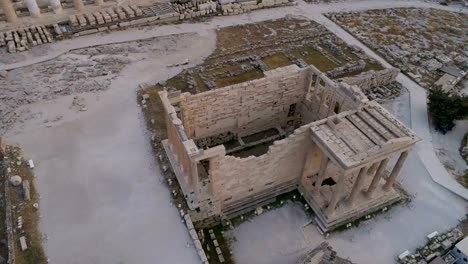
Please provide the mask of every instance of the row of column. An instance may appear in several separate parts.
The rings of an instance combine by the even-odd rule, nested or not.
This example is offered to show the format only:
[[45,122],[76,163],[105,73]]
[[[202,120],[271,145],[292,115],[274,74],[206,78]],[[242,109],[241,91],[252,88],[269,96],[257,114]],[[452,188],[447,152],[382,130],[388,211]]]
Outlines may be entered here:
[[[366,166],[361,168],[348,198],[348,202],[350,206],[353,206],[358,193],[361,190],[364,179],[367,175],[374,175],[371,183],[365,193],[368,198],[370,199],[374,193],[384,173],[386,167],[390,158],[386,158],[378,163],[374,163],[371,167]],[[326,214],[330,215],[334,213],[345,183],[345,171],[343,171],[338,181],[333,190],[333,193],[326,210]],[[402,152],[383,187],[383,191],[389,191],[393,185],[409,153],[409,150]],[[330,160],[327,156],[324,156],[321,162],[319,174],[315,184],[315,190],[318,191],[321,186],[325,176]]]
[[[12,23],[17,21],[17,16],[11,0],[0,0],[0,6],[4,12],[7,21]],[[34,17],[40,17],[40,9],[36,1],[37,0],[25,0],[25,3],[31,16]],[[55,13],[60,13],[62,10],[62,6],[60,0],[49,0],[49,4],[50,4]],[[85,7],[82,0],[73,0],[74,7],[80,11],[84,11]],[[99,6],[105,2],[102,0],[95,0],[95,4]]]

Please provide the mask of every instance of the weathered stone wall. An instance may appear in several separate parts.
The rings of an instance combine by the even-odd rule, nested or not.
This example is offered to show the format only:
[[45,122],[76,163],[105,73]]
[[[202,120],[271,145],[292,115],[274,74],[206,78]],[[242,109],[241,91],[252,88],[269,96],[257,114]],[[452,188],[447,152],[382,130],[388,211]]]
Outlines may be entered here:
[[182,94],[180,104],[182,119],[188,137],[195,139],[207,137],[229,131],[240,136],[248,135],[278,126],[285,126],[288,121],[296,119],[300,111],[296,111],[291,115],[291,107],[298,109],[299,103],[303,100],[305,93],[305,83],[307,79],[307,69],[302,69],[294,65],[265,72],[264,78],[230,86],[223,88],[193,95],[186,93]]
[[240,158],[232,156],[219,156],[212,159],[210,165],[210,174],[212,181],[214,196],[218,198],[222,204],[227,205],[243,198],[290,181],[299,181],[302,175],[305,159],[309,151],[313,151],[318,152],[311,155],[320,155],[320,150],[315,146],[310,138],[309,124],[295,130],[295,132],[288,137],[284,139],[276,141],[269,148],[267,153],[258,157],[252,156],[245,158]]
[[190,156],[192,154],[198,153],[199,151],[195,144],[192,140],[187,138],[185,134],[182,122],[177,116],[176,112],[174,108],[167,97],[167,92],[163,91],[160,97],[165,109],[166,113],[166,124],[169,146],[172,152],[176,157],[180,167],[178,168],[181,172],[183,179],[178,179],[184,189],[184,185],[186,186],[193,182],[193,163]]
[[396,68],[383,69],[385,70],[375,71],[371,70],[371,71],[364,72],[356,76],[343,78],[339,80],[350,85],[356,85],[361,88],[361,90],[365,91],[371,88],[386,85],[390,83],[395,81],[397,76],[400,71]]
[[310,65],[311,71],[309,75],[309,88],[301,109],[303,121],[305,123],[313,122],[344,111],[359,109],[359,106],[368,101],[367,97],[362,93],[358,87],[349,85],[345,83],[337,83],[331,80],[324,74],[314,67]]

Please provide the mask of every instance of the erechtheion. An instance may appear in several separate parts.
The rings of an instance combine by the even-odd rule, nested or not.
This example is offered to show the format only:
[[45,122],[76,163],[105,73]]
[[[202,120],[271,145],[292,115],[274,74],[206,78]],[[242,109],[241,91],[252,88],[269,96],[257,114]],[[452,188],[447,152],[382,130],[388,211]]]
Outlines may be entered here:
[[378,104],[367,99],[358,86],[333,81],[312,66],[302,68],[292,65],[265,72],[263,78],[197,94],[160,92],[160,97],[164,106],[167,122],[168,139],[162,142],[189,206],[193,210],[192,219],[202,226],[212,224],[222,219],[235,217],[269,201],[283,193],[298,189],[315,212],[318,225],[324,231],[332,229],[389,205],[401,199],[401,190],[395,185],[395,181],[411,149],[419,139],[415,134]]

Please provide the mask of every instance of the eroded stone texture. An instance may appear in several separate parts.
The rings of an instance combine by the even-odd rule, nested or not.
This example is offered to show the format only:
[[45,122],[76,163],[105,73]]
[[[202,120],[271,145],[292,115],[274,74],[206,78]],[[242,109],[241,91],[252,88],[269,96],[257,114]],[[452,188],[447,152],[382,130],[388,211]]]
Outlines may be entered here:
[[[317,216],[317,223],[323,231],[329,230],[400,200],[402,195],[392,186],[410,150],[419,138],[377,103],[369,101],[358,86],[331,80],[313,66],[302,68],[291,65],[266,72],[263,78],[194,95],[189,93],[169,94],[164,90],[160,96],[166,112],[168,138],[163,144],[188,202],[194,222],[203,227],[221,219],[234,217],[268,201],[278,195],[298,188]],[[396,70],[389,70],[380,76],[372,72],[372,77],[358,82],[366,86],[379,85],[388,81],[394,81]],[[399,157],[395,167],[390,169],[390,176],[386,177],[388,160],[393,156]]]

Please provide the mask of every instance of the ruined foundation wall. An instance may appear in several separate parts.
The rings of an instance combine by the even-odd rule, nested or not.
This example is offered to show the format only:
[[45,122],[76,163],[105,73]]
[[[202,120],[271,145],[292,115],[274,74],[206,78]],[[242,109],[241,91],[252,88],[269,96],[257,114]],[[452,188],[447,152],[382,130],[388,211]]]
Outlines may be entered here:
[[248,135],[281,125],[285,126],[288,121],[296,118],[297,112],[289,117],[291,105],[297,104],[296,111],[304,97],[308,68],[301,69],[295,65],[265,72],[264,78],[230,86],[194,95],[187,93],[182,94],[180,105],[182,120],[188,137],[195,139],[207,137],[229,131],[240,136]]
[[183,184],[188,185],[192,180],[192,162],[190,158],[189,153],[198,151],[195,146],[193,140],[189,140],[185,134],[183,126],[181,120],[177,116],[176,112],[174,108],[170,103],[167,97],[167,92],[161,92],[160,95],[161,100],[164,106],[164,109],[166,113],[166,124],[168,139],[172,153],[177,157],[178,164],[180,165],[179,168],[184,178],[179,180],[183,180]]
[[360,87],[363,92],[371,88],[386,85],[396,80],[396,78],[400,71],[396,68],[383,69],[385,70],[375,71],[371,70],[371,71],[364,72],[356,76],[343,78],[340,80],[350,85],[356,85]]
[[[210,173],[215,197],[220,200],[222,204],[226,205],[269,189],[294,181],[298,182],[302,175],[305,159],[309,151],[314,150],[318,152],[320,151],[313,143],[310,139],[309,124],[295,130],[295,132],[288,137],[284,139],[276,141],[269,148],[267,153],[258,157],[252,156],[245,158],[240,158],[232,156],[220,156],[213,159],[210,168]],[[321,155],[317,153],[314,155]]]

